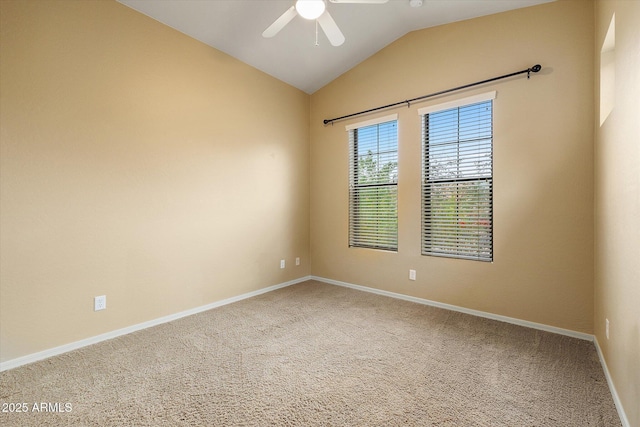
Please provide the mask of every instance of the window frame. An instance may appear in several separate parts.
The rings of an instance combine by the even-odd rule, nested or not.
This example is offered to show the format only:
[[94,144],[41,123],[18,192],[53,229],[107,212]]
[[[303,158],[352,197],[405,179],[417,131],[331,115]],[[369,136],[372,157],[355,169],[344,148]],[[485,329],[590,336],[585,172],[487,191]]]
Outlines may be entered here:
[[[493,128],[495,91],[490,92],[438,104],[419,109],[417,113],[421,116],[422,138],[421,211],[421,255],[492,262],[494,258],[494,248],[493,167],[494,137]],[[459,135],[461,129],[459,120],[460,109],[487,102],[490,101],[490,112],[488,126],[490,130],[490,136],[481,138],[489,141],[490,171],[488,176],[463,177],[460,173],[460,164],[466,158],[460,154],[461,143],[469,142],[461,139]],[[488,215],[482,216],[478,213],[478,219],[488,220],[488,226],[477,227],[477,252],[469,255],[470,250],[467,239],[474,239],[473,231],[469,231],[463,224],[457,223],[449,230],[445,230],[450,224],[438,226],[433,213],[436,203],[431,198],[434,193],[433,189],[448,185],[455,188],[455,216],[459,219],[461,208],[460,193],[464,191],[468,183],[482,183],[481,187],[475,187],[487,192],[488,196],[488,203],[481,198],[484,193],[478,190],[475,195],[462,201],[474,203],[478,206],[487,204]],[[433,148],[430,144],[430,135],[428,131],[429,123],[429,115],[435,113],[444,113],[457,108],[458,123],[455,128],[458,135],[455,142],[446,142],[456,147],[455,165],[457,169],[454,177],[449,179],[432,179],[431,159],[430,152]],[[433,242],[440,237],[441,248],[434,248]],[[489,234],[488,240],[482,240],[480,235],[483,231]],[[481,248],[481,243],[485,244],[488,249],[488,256]],[[452,239],[451,235],[455,235],[456,243],[449,243]],[[460,245],[459,238],[464,242]]]
[[[349,202],[348,247],[353,248],[361,248],[379,250],[398,253],[398,185],[397,174],[395,182],[376,183],[358,184],[360,164],[358,149],[358,133],[360,129],[388,123],[395,122],[395,149],[391,153],[395,152],[395,167],[397,172],[398,164],[399,138],[398,133],[398,114],[394,114],[352,124],[346,126],[349,139],[349,196]],[[395,235],[390,242],[386,239],[390,234],[381,234],[366,239],[364,233],[359,232],[360,209],[364,209],[360,200],[362,196],[360,189],[385,188],[394,187],[395,218],[391,221],[395,221]],[[373,155],[389,153],[389,151],[378,149]],[[380,143],[379,133],[375,142]]]

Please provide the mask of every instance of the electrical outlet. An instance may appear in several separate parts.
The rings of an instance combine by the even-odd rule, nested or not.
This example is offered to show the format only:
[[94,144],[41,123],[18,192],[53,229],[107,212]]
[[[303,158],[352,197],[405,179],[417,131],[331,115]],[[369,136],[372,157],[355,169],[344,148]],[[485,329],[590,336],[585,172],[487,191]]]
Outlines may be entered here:
[[416,279],[416,271],[410,269],[409,272],[409,279],[413,281],[417,280]]
[[285,268],[285,260],[283,259],[284,260],[280,260],[280,268],[283,269]]
[[605,330],[607,340],[608,339],[609,339],[610,324],[608,319],[605,319],[606,323]]
[[106,309],[106,296],[104,295],[102,296],[98,296],[94,298],[94,311],[98,311]]
[[295,265],[298,266],[300,265],[300,258],[298,257],[296,257],[295,261]]

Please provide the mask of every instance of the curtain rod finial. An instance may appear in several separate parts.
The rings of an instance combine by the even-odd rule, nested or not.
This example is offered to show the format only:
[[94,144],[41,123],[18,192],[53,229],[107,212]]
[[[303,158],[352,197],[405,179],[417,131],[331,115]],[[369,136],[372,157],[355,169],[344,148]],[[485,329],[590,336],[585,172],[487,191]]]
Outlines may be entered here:
[[533,72],[536,73],[540,71],[542,67],[541,66],[540,64],[537,64],[532,67],[527,69],[527,79],[530,79],[530,75],[532,71]]

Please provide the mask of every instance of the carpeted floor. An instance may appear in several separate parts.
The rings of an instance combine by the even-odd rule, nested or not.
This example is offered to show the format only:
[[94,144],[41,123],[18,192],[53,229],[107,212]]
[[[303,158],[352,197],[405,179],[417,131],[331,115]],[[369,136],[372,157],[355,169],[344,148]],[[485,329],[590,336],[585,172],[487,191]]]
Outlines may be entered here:
[[40,426],[57,425],[90,426],[508,426],[621,426],[593,343],[585,341],[312,281],[282,289],[5,372],[0,374],[0,402],[28,403],[30,412],[34,402],[70,403],[70,413],[0,413],[0,425]]

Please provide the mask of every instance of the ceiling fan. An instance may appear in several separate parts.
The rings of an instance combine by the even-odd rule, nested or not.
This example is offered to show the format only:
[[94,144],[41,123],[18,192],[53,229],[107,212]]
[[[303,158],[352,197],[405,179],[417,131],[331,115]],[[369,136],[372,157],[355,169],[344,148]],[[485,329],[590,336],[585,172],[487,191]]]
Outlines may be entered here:
[[[263,37],[268,38],[275,36],[281,30],[294,18],[298,15],[307,20],[315,20],[320,26],[333,46],[339,46],[343,44],[346,39],[326,8],[326,4],[325,0],[296,0],[294,5],[287,10],[261,34]],[[381,4],[385,3],[389,0],[328,0],[333,3]]]

